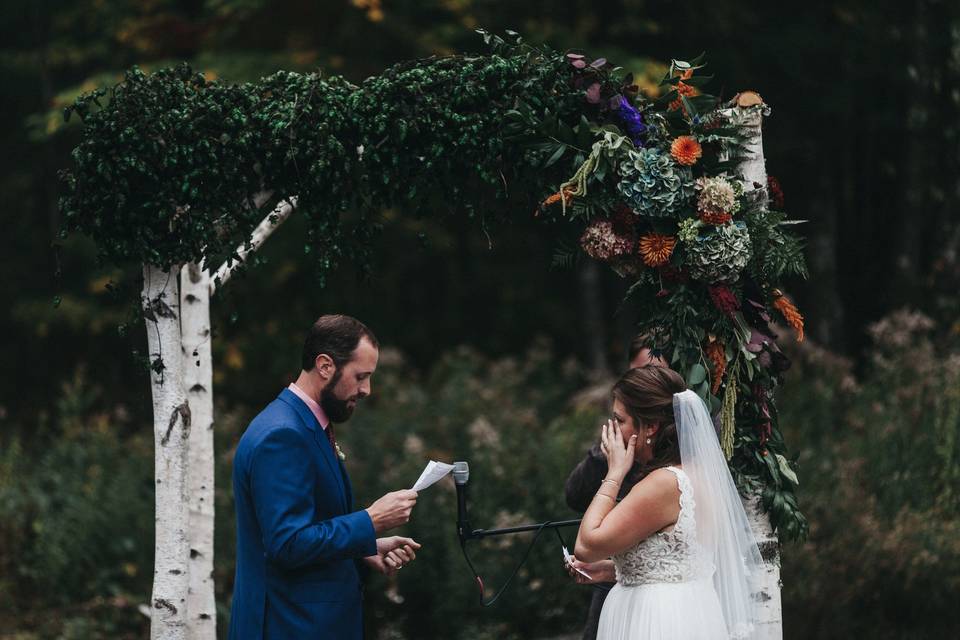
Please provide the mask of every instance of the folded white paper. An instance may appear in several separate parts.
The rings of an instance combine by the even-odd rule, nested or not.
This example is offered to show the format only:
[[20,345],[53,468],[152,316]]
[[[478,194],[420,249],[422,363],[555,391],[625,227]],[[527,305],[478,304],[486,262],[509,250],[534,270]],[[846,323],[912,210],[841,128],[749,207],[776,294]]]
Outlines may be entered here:
[[588,579],[592,579],[590,575],[583,571],[574,567],[572,567],[573,557],[565,546],[562,546],[563,555],[566,565],[570,566],[576,571]]
[[419,492],[429,487],[450,473],[454,465],[431,460],[426,466],[417,482],[413,485],[412,490]]

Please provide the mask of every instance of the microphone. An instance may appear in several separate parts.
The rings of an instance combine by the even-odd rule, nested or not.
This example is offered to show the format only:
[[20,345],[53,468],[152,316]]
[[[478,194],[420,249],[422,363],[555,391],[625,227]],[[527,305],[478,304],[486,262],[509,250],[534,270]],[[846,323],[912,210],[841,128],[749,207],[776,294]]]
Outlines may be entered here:
[[457,496],[457,531],[461,544],[470,536],[471,530],[470,525],[467,519],[467,485],[469,478],[469,464],[465,461],[456,461],[454,465],[452,472],[455,484]]

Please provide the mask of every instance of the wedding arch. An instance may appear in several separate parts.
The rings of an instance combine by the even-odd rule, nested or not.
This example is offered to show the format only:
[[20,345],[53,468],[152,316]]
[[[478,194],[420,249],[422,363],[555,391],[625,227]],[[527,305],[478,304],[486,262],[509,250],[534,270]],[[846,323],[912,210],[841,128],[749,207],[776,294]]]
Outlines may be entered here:
[[768,603],[768,637],[780,637],[779,540],[802,538],[807,526],[795,499],[796,479],[777,422],[774,394],[789,363],[779,350],[770,323],[779,319],[803,339],[803,317],[779,288],[783,278],[806,275],[801,241],[790,233],[778,187],[766,177],[760,123],[769,109],[755,92],[742,93],[725,102],[707,93],[702,60],[673,61],[654,97],[637,88],[630,73],[603,60],[526,44],[511,31],[504,38],[481,31],[488,52],[403,62],[356,86],[340,77],[281,72],[246,85],[211,82],[185,65],[146,74],[134,67],[117,86],[83,95],[65,112],[83,119],[82,136],[63,175],[65,231],[90,235],[107,263],[142,265],[143,284],[139,307],[147,329],[154,411],[156,490],[156,557],[151,609],[151,638],[216,638],[213,580],[213,424],[210,298],[294,210],[307,218],[306,250],[320,278],[341,259],[367,264],[377,213],[386,207],[470,216],[489,226],[509,215],[532,215],[573,226],[581,233],[578,251],[613,268],[630,283],[626,295],[643,300],[637,324],[719,416],[721,441],[742,491],[770,567],[759,596]]

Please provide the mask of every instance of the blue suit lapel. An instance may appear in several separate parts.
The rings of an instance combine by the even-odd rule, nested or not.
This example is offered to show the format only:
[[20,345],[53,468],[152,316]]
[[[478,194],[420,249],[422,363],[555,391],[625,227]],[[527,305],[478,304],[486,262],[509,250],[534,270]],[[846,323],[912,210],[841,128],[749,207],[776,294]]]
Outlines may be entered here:
[[284,389],[280,394],[279,398],[293,407],[307,428],[313,432],[322,457],[336,480],[339,491],[338,496],[345,513],[349,513],[352,500],[348,494],[348,490],[344,483],[346,475],[339,459],[334,452],[324,431],[318,423],[316,418],[304,402],[288,389]]

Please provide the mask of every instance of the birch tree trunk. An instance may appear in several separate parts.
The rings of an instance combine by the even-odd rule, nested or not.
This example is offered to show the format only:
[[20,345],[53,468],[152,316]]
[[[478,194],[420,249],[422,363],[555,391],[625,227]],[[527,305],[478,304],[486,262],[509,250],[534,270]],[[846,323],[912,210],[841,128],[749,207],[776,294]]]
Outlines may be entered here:
[[[223,264],[212,277],[204,266],[192,263],[184,266],[180,274],[179,304],[181,317],[179,339],[183,356],[177,359],[182,365],[181,387],[191,424],[186,455],[186,473],[183,502],[186,506],[187,583],[188,587],[185,618],[187,626],[186,637],[190,640],[216,640],[216,603],[213,571],[215,506],[215,459],[212,382],[212,338],[210,324],[210,301],[218,285],[224,285],[239,264],[235,262]],[[279,204],[252,232],[250,245],[237,248],[237,254],[243,259],[262,245],[279,225],[289,217],[296,204],[296,197]],[[266,193],[257,199],[255,206],[259,206],[269,197]]]
[[184,391],[179,310],[178,267],[166,271],[151,265],[143,265],[144,282],[142,300],[147,333],[154,420],[155,450],[155,564],[151,608],[151,640],[185,640],[188,585],[188,563],[186,489],[187,449],[192,416]]
[[190,407],[191,425],[187,458],[188,558],[189,590],[187,604],[187,637],[191,640],[216,640],[216,605],[213,572],[214,546],[214,474],[215,470],[212,383],[212,365],[210,315],[210,280],[208,272],[195,262],[184,266],[181,272],[180,300],[183,353],[183,384]]
[[[779,540],[774,532],[768,515],[763,511],[759,496],[754,496],[743,501],[746,513],[766,566],[765,574],[758,577],[754,584],[755,591],[754,596],[762,605],[761,627],[753,637],[759,640],[780,640],[782,636],[782,609],[780,579],[781,560]],[[746,92],[734,98],[735,104],[729,112],[734,123],[740,126],[747,137],[747,152],[739,167],[745,193],[752,193],[764,202],[768,199],[767,188],[767,177],[762,140],[762,119],[770,110],[754,92]]]

